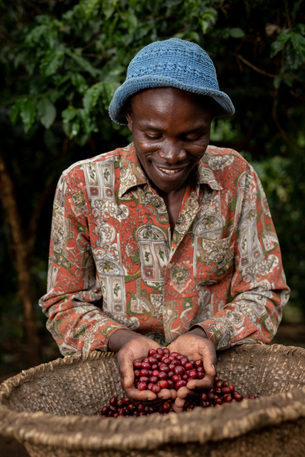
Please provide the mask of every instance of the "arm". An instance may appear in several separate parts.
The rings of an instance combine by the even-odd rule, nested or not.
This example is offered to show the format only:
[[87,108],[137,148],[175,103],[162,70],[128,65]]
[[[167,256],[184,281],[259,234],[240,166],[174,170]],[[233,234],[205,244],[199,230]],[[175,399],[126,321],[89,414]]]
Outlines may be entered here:
[[82,189],[82,170],[74,174],[63,174],[58,184],[54,201],[50,248],[47,294],[41,298],[40,305],[47,317],[47,327],[56,341],[62,354],[66,355],[76,352],[88,352],[96,349],[107,350],[109,336],[118,329],[126,327],[108,318],[97,305],[102,299],[101,287],[96,280],[95,264],[92,256],[90,234],[88,224],[86,199]]
[[286,282],[282,264],[280,249],[266,198],[261,184],[255,171],[251,168],[241,175],[238,185],[238,196],[235,210],[236,214],[235,229],[232,236],[235,237],[234,248],[234,270],[230,290],[230,301],[226,304],[208,320],[198,323],[206,333],[209,339],[214,342],[216,349],[223,349],[237,344],[263,342],[270,342],[274,336],[281,320],[282,310],[289,298],[289,289]]
[[[230,301],[218,309],[210,319],[192,326],[189,332],[178,337],[169,347],[171,351],[175,350],[193,359],[202,358],[207,375],[201,382],[189,382],[185,388],[179,389],[175,403],[175,409],[181,412],[185,397],[194,393],[194,391],[208,387],[208,383],[215,374],[213,367],[216,361],[216,349],[224,349],[235,345],[244,343],[269,342],[273,338],[281,319],[282,309],[289,299],[289,289],[286,283],[282,265],[280,249],[265,195],[260,182],[251,166],[247,171],[240,176],[235,209],[234,229],[232,235],[234,250],[234,269],[229,291]],[[221,282],[210,286],[211,294],[216,303],[218,296],[218,288],[222,287]],[[199,326],[202,330],[201,340],[197,330]],[[197,333],[196,340],[193,332]]]

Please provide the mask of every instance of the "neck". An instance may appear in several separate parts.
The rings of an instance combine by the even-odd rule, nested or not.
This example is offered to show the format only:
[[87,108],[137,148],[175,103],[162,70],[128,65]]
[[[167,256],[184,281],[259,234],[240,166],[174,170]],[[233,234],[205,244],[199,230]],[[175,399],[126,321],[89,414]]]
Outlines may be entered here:
[[160,193],[160,195],[163,198],[166,205],[168,214],[171,231],[171,233],[173,233],[175,225],[179,215],[181,208],[186,188],[184,187],[176,191],[175,191],[168,193]]

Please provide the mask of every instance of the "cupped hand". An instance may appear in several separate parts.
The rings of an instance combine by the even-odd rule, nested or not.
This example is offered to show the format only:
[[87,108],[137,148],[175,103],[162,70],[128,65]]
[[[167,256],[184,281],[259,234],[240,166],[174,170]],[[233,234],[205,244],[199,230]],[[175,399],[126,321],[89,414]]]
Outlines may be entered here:
[[[167,347],[172,352],[177,352],[185,356],[191,360],[202,360],[205,372],[205,378],[190,380],[185,387],[181,387],[177,392],[176,398],[172,408],[177,412],[182,412],[186,397],[198,396],[199,393],[212,387],[214,378],[216,374],[215,366],[216,362],[216,351],[213,342],[204,336],[200,336],[200,331],[192,333],[191,331],[180,336]],[[204,335],[203,330],[201,335]]]
[[176,392],[168,389],[162,389],[157,395],[149,390],[139,391],[134,385],[134,374],[133,363],[137,360],[141,360],[146,357],[150,349],[156,349],[160,347],[158,343],[142,335],[137,335],[132,338],[123,345],[117,354],[117,358],[119,369],[121,376],[121,381],[122,387],[128,397],[133,400],[143,402],[164,400],[176,397]]

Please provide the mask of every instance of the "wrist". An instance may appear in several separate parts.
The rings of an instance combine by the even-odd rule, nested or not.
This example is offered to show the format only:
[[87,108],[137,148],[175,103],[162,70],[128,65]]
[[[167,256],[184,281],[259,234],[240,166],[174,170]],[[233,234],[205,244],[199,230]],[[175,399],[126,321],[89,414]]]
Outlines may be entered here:
[[194,335],[202,337],[207,339],[208,337],[206,333],[203,329],[203,328],[198,325],[197,326],[193,326],[187,333],[190,333]]
[[114,352],[118,352],[127,342],[134,338],[137,338],[141,336],[137,333],[127,328],[125,329],[119,329],[114,332],[109,338],[108,343],[108,351]]

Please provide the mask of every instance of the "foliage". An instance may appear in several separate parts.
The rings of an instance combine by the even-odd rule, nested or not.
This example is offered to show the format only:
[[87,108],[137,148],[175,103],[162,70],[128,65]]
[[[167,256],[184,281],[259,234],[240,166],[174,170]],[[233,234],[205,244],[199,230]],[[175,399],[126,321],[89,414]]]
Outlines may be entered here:
[[[128,63],[138,50],[152,41],[176,36],[196,42],[206,49],[215,62],[221,88],[231,96],[236,107],[236,114],[232,119],[217,122],[214,127],[213,140],[216,144],[230,146],[240,151],[254,163],[263,181],[281,242],[288,281],[293,290],[291,303],[305,312],[305,308],[302,298],[305,292],[305,284],[302,278],[305,272],[304,211],[305,187],[303,183],[305,137],[303,130],[305,113],[303,109],[305,77],[305,34],[303,0],[293,2],[270,0],[153,0],[41,0],[37,2],[6,2],[0,0],[0,30],[1,36],[0,59],[0,81],[3,88],[1,93],[0,128],[3,140],[1,150],[16,186],[16,195],[24,228],[28,226],[31,211],[38,203],[40,195],[49,184],[50,193],[42,210],[31,265],[35,301],[45,290],[45,276],[52,198],[56,181],[61,171],[73,162],[126,143],[130,138],[127,128],[114,125],[108,117],[108,106],[114,91],[123,81]],[[10,266],[14,261],[5,240],[11,243],[9,230],[5,224],[1,234],[0,246],[9,256],[0,256],[0,270],[9,278],[5,285],[0,304],[4,320],[9,317],[5,310],[5,304],[16,284],[14,269]]]

